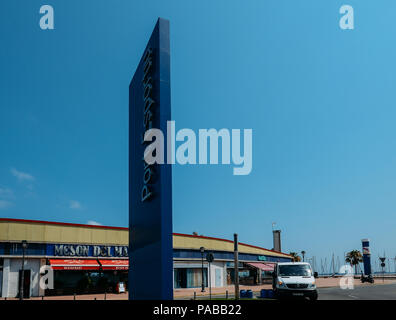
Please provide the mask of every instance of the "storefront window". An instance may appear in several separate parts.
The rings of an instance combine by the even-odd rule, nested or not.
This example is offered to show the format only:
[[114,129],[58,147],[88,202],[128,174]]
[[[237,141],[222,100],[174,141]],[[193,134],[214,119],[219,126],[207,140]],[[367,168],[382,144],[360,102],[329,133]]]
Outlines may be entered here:
[[[201,287],[202,283],[202,269],[200,268],[178,268],[174,269],[174,288],[196,288]],[[207,285],[207,268],[204,268],[204,283],[206,287]]]
[[111,292],[115,292],[118,281],[127,284],[128,272],[123,270],[124,271],[107,270],[102,272],[94,271],[83,271],[79,270],[75,271],[67,270],[54,270],[54,289],[50,290],[46,289],[46,295],[73,294],[96,293]]
[[[253,285],[255,284],[255,280],[256,274],[254,270],[248,269],[239,269],[239,282],[240,284],[249,285]],[[228,276],[228,284],[234,284],[234,276],[235,272],[233,268],[229,268],[228,270],[227,268]]]

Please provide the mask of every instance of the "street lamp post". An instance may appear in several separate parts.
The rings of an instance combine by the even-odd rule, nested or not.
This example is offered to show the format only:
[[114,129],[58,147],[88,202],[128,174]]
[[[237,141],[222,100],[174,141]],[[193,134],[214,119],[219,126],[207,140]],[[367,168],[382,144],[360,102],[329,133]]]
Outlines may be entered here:
[[202,274],[202,287],[201,292],[205,292],[204,275],[204,255],[205,249],[204,247],[200,247],[201,256],[202,260],[202,266],[201,270]]
[[28,245],[26,240],[23,240],[22,243],[22,270],[21,274],[20,291],[20,295],[19,299],[22,300],[23,300],[24,296],[24,271],[25,255],[25,251]]

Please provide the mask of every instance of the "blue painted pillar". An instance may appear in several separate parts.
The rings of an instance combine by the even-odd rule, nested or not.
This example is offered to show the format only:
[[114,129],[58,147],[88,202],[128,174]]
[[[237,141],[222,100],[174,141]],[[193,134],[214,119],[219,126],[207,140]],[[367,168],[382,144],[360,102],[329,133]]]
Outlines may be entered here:
[[366,276],[371,275],[372,271],[371,270],[371,257],[369,245],[369,239],[362,239],[362,245],[363,259],[364,269],[364,273]]
[[[159,18],[143,54],[129,87],[129,260],[129,299],[157,299],[166,300],[173,299],[173,261],[172,238],[172,182],[171,165],[165,164],[156,164],[148,165],[144,160],[144,151],[149,143],[143,141],[144,133],[151,128],[161,129],[164,135],[164,142],[167,142],[167,121],[171,119],[170,84],[170,60],[169,21]],[[167,159],[166,148],[165,149],[165,159]]]

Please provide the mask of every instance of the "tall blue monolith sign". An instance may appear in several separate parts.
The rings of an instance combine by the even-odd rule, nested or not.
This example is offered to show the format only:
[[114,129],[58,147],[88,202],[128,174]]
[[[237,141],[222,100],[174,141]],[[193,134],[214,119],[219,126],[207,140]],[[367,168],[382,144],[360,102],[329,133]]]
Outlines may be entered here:
[[165,164],[156,164],[148,165],[144,159],[144,152],[149,142],[144,141],[144,133],[151,128],[161,129],[167,141],[167,121],[171,120],[170,81],[170,54],[169,21],[159,18],[146,47],[129,87],[129,260],[129,299],[173,299],[173,262],[172,239],[172,182],[171,165]]
[[369,244],[369,239],[361,239],[362,243],[363,259],[364,273],[366,276],[371,275],[372,271],[371,270],[371,256]]

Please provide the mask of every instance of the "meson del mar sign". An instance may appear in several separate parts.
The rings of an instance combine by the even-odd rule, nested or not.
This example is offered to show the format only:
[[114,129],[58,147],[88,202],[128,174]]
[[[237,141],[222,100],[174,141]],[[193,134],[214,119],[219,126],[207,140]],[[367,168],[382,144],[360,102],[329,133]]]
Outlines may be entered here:
[[[129,299],[173,300],[173,263],[172,240],[172,177],[170,164],[156,164],[148,165],[144,159],[144,152],[147,144],[144,140],[144,133],[151,128],[156,128],[166,132],[167,126],[167,121],[171,120],[170,87],[170,60],[169,21],[159,18],[145,49],[129,87],[129,259]],[[155,276],[146,277],[145,275],[150,274]]]
[[68,244],[48,244],[46,249],[47,255],[52,256],[60,256],[83,257],[128,257],[128,246],[117,246],[95,245],[90,245]]

